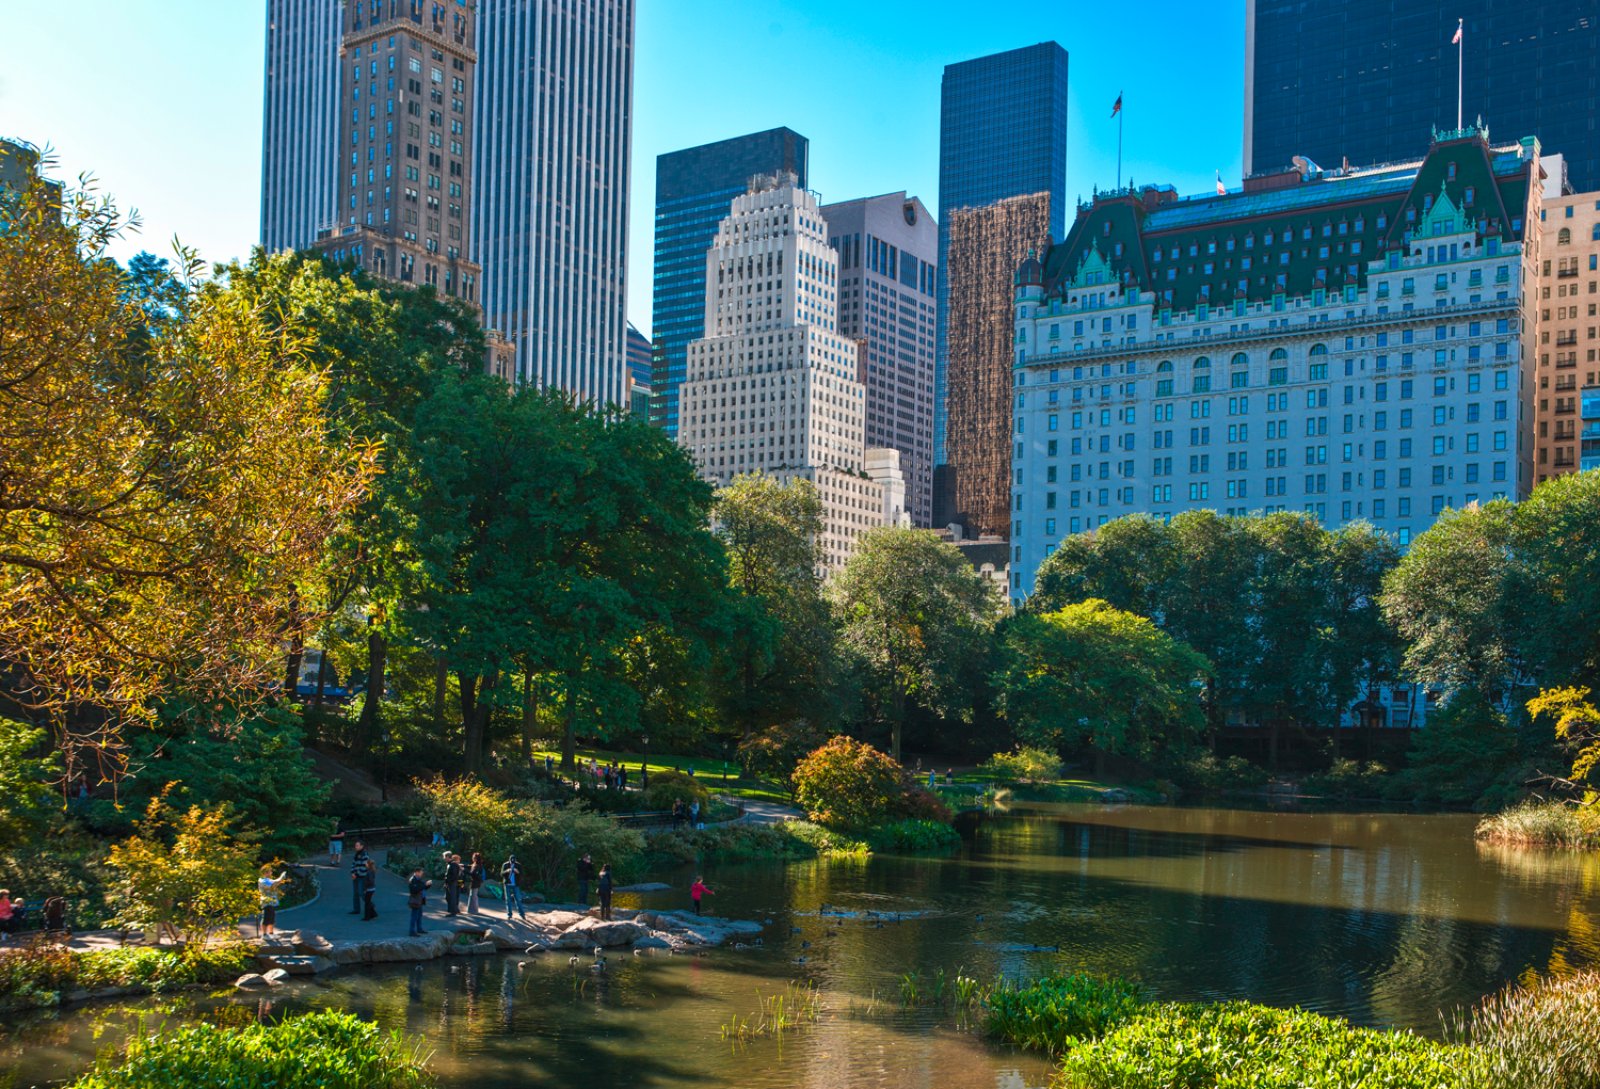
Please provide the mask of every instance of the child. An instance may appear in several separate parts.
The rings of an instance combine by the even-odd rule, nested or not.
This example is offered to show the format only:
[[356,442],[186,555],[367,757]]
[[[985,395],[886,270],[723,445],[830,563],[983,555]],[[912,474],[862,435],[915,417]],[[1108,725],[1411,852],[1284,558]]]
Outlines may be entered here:
[[703,877],[697,876],[691,887],[690,892],[694,912],[698,917],[702,912],[702,897],[715,894],[704,884]]

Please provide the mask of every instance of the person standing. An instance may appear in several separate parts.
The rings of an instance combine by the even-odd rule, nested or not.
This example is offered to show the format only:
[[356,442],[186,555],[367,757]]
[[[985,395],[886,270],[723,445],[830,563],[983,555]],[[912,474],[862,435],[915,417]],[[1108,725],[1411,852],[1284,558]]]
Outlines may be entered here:
[[342,863],[343,842],[344,834],[341,827],[336,827],[329,840],[329,847],[330,865],[335,868],[341,867]]
[[446,859],[444,882],[447,914],[454,916],[460,913],[460,895],[465,875],[459,854],[448,853]]
[[702,900],[705,895],[715,895],[703,881],[703,877],[697,876],[690,889],[691,898],[694,914],[698,916],[702,914]]
[[375,899],[377,879],[377,869],[375,860],[365,856],[360,864],[362,871],[360,884],[363,907],[363,921],[369,921],[378,917],[375,908]]
[[260,923],[258,927],[258,936],[268,936],[275,933],[275,918],[280,899],[280,887],[288,881],[289,875],[286,871],[273,878],[271,864],[261,866],[258,882],[258,892],[260,900]]
[[14,929],[15,915],[9,889],[0,889],[0,944],[7,943]]
[[613,880],[609,864],[604,864],[600,869],[597,881],[597,890],[601,921],[611,921],[611,905],[613,886]]
[[354,845],[350,872],[352,888],[352,908],[349,914],[360,915],[363,911],[363,893],[368,856],[364,843],[358,839]]
[[479,910],[479,893],[487,877],[486,867],[481,852],[473,852],[467,873],[468,887],[468,912],[476,914]]
[[689,824],[691,828],[696,829],[704,827],[700,822],[700,814],[701,808],[699,800],[697,799],[689,803]]
[[576,868],[579,883],[580,903],[586,908],[588,907],[589,885],[590,881],[594,879],[596,871],[590,855],[586,853],[578,860]]
[[431,885],[431,881],[425,878],[423,867],[419,864],[414,870],[408,882],[408,906],[410,913],[408,936],[415,936],[424,933],[422,925],[423,912],[426,902],[426,891]]
[[520,865],[512,854],[502,866],[501,873],[506,902],[506,918],[510,920],[514,908],[520,918],[527,918],[520,892]]

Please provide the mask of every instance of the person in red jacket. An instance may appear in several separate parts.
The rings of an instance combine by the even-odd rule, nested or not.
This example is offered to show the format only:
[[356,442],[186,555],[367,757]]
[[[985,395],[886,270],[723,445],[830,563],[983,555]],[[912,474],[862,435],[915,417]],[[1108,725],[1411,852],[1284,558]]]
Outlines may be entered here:
[[715,894],[704,884],[703,877],[697,876],[691,887],[690,892],[694,913],[700,916],[702,907],[702,897]]

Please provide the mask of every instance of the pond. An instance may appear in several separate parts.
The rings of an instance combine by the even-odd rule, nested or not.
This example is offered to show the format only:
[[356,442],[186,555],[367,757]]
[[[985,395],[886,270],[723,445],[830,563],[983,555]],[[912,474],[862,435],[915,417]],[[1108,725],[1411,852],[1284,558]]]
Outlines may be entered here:
[[[970,827],[961,851],[939,858],[895,857],[707,868],[717,914],[771,921],[763,946],[691,956],[613,957],[605,974],[569,967],[566,956],[458,959],[337,974],[259,997],[169,1000],[76,1010],[22,1022],[0,1037],[0,1087],[58,1084],[128,1032],[180,1017],[250,1018],[318,1007],[344,1007],[428,1039],[444,1086],[483,1089],[528,1085],[935,1089],[1023,1089],[1047,1084],[1050,1068],[1041,1058],[987,1045],[948,1013],[901,1008],[900,980],[914,971],[923,990],[960,970],[981,979],[1079,969],[1134,976],[1167,1000],[1245,998],[1342,1015],[1362,1024],[1439,1032],[1440,1015],[1524,974],[1600,964],[1600,861],[1589,855],[1489,849],[1474,844],[1472,816],[1263,812],[1228,809],[1043,805],[988,817]],[[815,980],[824,1004],[819,1025],[738,1046],[721,1039],[720,1028],[793,979]],[[682,892],[617,898],[620,906],[682,906]],[[684,887],[691,873],[663,876]],[[892,913],[881,925],[866,912]]]

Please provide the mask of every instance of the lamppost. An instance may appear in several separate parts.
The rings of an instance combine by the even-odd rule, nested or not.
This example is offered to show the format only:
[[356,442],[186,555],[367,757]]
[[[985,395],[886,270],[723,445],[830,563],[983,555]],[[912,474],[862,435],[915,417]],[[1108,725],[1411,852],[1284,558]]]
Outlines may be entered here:
[[387,803],[386,769],[388,752],[392,736],[386,731],[381,736],[380,767],[379,771],[380,801]]
[[641,790],[647,790],[649,785],[648,776],[648,736],[641,736],[641,740],[644,752],[644,758],[641,769]]

